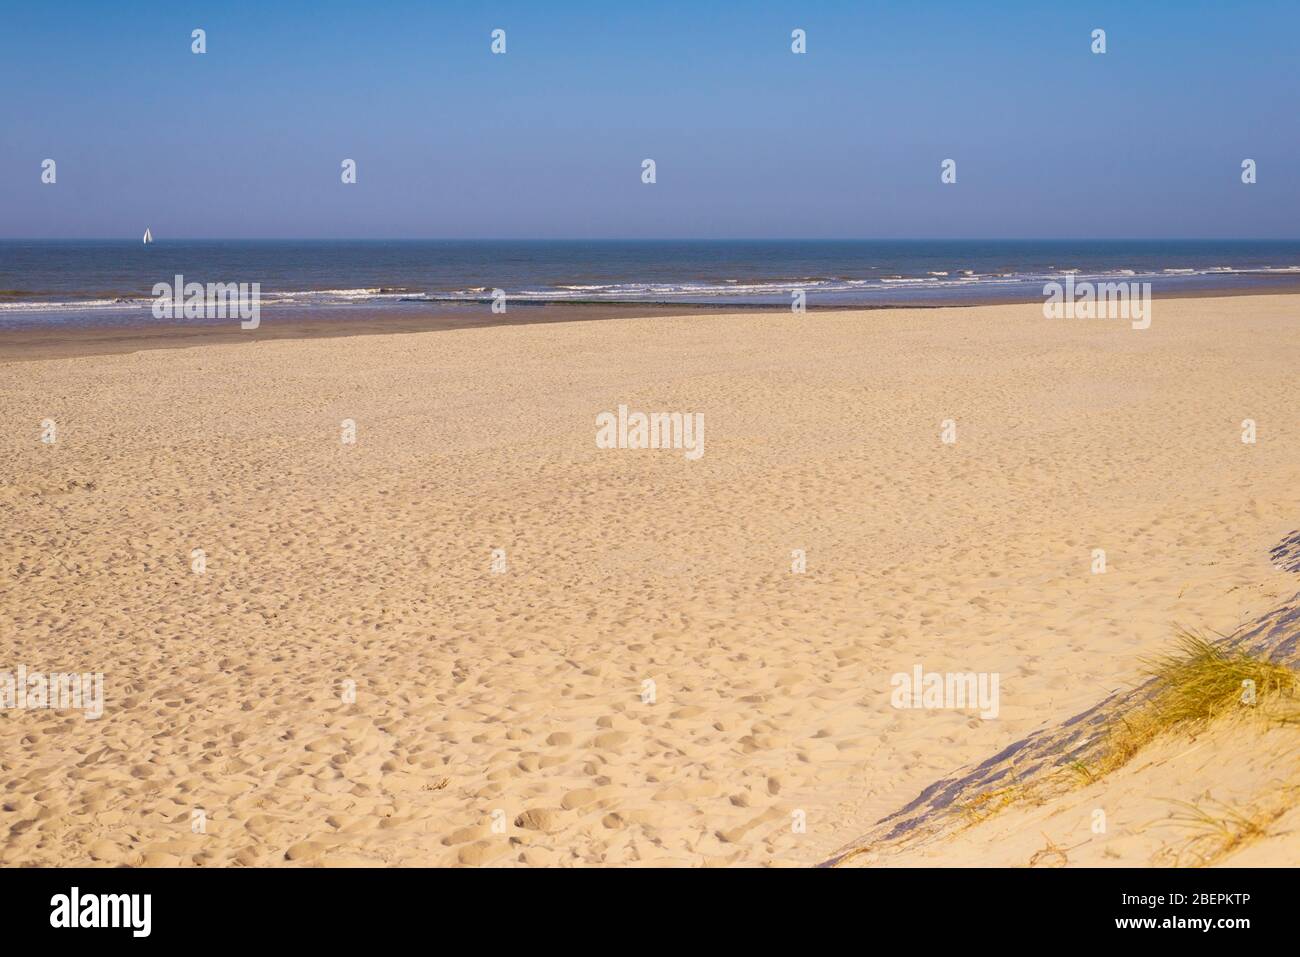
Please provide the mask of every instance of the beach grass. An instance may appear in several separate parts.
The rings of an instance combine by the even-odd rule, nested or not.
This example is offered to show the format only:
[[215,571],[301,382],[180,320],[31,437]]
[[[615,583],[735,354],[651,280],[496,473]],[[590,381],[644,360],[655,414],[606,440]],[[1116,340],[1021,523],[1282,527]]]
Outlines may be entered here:
[[1145,704],[1131,713],[1118,716],[1111,728],[1107,751],[1092,766],[1078,765],[1074,768],[1089,784],[1126,764],[1144,747],[1159,736],[1178,731],[1195,733],[1219,718],[1229,714],[1257,716],[1288,723],[1296,719],[1295,708],[1277,706],[1294,699],[1300,680],[1295,670],[1242,651],[1228,649],[1195,631],[1181,630],[1172,651],[1146,660],[1147,672],[1155,681],[1154,693]]
[[1229,853],[1269,835],[1271,826],[1293,806],[1297,789],[1292,785],[1272,795],[1270,800],[1258,806],[1240,807],[1208,798],[1200,803],[1177,800],[1169,802],[1176,808],[1168,820],[1160,822],[1160,826],[1176,827],[1184,834],[1183,839],[1163,848],[1153,862],[1165,866],[1183,866],[1204,867],[1215,863]]

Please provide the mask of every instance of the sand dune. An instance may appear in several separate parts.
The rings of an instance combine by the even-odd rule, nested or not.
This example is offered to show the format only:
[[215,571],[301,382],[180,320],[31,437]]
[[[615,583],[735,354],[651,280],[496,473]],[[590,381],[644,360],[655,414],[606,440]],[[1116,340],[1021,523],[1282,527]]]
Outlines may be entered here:
[[[1300,837],[1293,833],[1295,796],[1300,792],[1300,710],[1294,688],[1300,663],[1300,590],[1230,636],[1201,635],[1222,656],[1240,655],[1282,667],[1290,686],[1251,680],[1253,695],[1246,694],[1241,671],[1226,678],[1226,699],[1202,698],[1191,720],[1170,721],[1171,705],[1161,696],[1177,684],[1161,678],[1160,661],[1189,660],[1186,642],[1151,657],[1147,676],[1130,687],[1114,691],[1093,706],[930,784],[923,792],[822,863],[831,867],[971,863],[1000,866],[1203,865],[1234,862],[1237,855],[1277,865],[1297,861]],[[1300,587],[1300,530],[1293,531],[1269,552],[1274,568],[1291,576],[1290,588]],[[1048,834],[1055,829],[1070,839],[1059,845]]]
[[[1295,579],[1268,552],[1298,521],[1297,296],[1158,300],[1149,330],[1114,321],[1045,321],[1039,305],[852,313],[675,317],[196,347],[0,365],[0,667],[104,673],[104,716],[50,710],[0,711],[0,861],[6,864],[799,865],[822,861],[938,780],[1137,681],[1140,657],[1166,645],[1175,622],[1228,633],[1295,595]],[[707,451],[694,462],[676,450],[597,449],[595,417],[618,408],[704,413]],[[1000,713],[893,708],[890,677],[914,667],[1000,674]],[[1041,829],[1069,848],[1074,825],[1023,818],[1011,861],[1043,847]],[[1235,771],[1232,762],[1179,763],[1188,793]],[[1140,816],[1145,787],[1116,777],[1113,816]],[[931,863],[980,860],[950,842]],[[957,442],[941,442],[942,420],[955,420]],[[1257,422],[1257,442],[1240,441],[1245,418]],[[806,551],[806,573],[791,572],[794,549]],[[343,420],[355,422],[356,444],[341,442]],[[41,442],[42,421],[56,424],[56,442]],[[1090,570],[1100,547],[1108,570]]]

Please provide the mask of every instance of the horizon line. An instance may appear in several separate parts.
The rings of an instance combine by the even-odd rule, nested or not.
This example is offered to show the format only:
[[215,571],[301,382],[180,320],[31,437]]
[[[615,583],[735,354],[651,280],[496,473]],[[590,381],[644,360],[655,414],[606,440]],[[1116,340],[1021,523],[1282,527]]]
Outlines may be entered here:
[[[179,242],[462,242],[469,243],[534,242],[538,243],[599,242],[635,243],[640,242],[722,243],[805,242],[1119,242],[1300,242],[1300,237],[1227,237],[1205,236],[1181,237],[1167,236],[1127,237],[1108,236],[1086,237],[995,237],[981,236],[959,237],[814,237],[792,236],[754,237],[528,237],[359,237],[337,236],[314,237],[170,236],[164,241]],[[119,236],[69,237],[38,237],[0,236],[0,242],[115,242],[140,243],[139,239]]]

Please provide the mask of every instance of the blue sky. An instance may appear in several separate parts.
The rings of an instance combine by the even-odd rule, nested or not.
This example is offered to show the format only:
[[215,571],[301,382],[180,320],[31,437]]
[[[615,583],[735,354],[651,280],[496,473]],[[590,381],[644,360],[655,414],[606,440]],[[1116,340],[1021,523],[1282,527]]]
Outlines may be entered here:
[[[1300,77],[1295,55],[1300,3],[834,2],[532,2],[72,3],[5,3],[0,21],[0,237],[137,237],[146,225],[168,237],[734,238],[1223,237],[1291,238],[1300,233]],[[488,49],[493,28],[507,30],[508,54],[494,57]],[[58,161],[57,185],[40,184],[40,164],[47,157]],[[790,53],[790,31],[807,30],[808,54]],[[1258,184],[1239,182],[1244,157],[1258,162]],[[940,161],[957,160],[958,182],[940,184]],[[340,183],[342,159],[358,161],[358,183]],[[208,53],[191,54],[191,30],[206,29]],[[1107,54],[1090,53],[1090,32],[1107,30]],[[641,184],[642,159],[656,159],[658,183]]]

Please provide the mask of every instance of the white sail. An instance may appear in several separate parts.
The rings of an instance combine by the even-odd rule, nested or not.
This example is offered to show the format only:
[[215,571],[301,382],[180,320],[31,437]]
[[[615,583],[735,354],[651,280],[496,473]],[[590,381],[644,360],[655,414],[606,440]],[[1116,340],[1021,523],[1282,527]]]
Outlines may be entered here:
[[152,236],[149,228],[146,228],[143,238],[143,242],[146,244],[153,242]]

